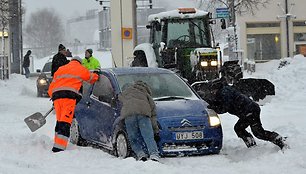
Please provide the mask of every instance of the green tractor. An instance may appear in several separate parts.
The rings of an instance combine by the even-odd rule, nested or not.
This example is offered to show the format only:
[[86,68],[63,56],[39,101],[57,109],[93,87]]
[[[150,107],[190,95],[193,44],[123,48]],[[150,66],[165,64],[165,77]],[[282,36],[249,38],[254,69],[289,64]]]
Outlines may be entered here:
[[[210,25],[216,22],[211,17],[211,13],[191,8],[181,8],[174,10],[151,15],[148,17],[149,21],[148,29],[150,29],[150,43],[145,43],[138,45],[134,48],[134,58],[129,66],[159,67],[170,69],[178,74],[187,80],[189,84],[193,84],[194,88],[200,89],[206,84],[202,84],[211,80],[223,77],[227,80],[228,83],[236,83],[243,77],[241,68],[237,61],[230,61],[224,62],[222,61],[220,49],[217,48],[214,43],[213,34]],[[221,20],[222,24],[220,28],[225,29],[225,20]]]
[[[161,67],[173,70],[184,78],[187,79],[190,84],[197,81],[212,80],[220,77],[221,74],[225,75],[229,73],[225,73],[219,72],[222,68],[222,61],[220,51],[213,44],[213,38],[210,25],[213,21],[210,13],[192,8],[181,8],[176,10],[165,12],[163,12],[149,16],[149,25],[146,26],[150,31],[150,43],[141,44],[135,47],[134,52],[135,57],[130,66],[138,66]],[[241,69],[237,62],[229,63],[235,66],[239,75],[237,77],[241,78],[242,74]]]

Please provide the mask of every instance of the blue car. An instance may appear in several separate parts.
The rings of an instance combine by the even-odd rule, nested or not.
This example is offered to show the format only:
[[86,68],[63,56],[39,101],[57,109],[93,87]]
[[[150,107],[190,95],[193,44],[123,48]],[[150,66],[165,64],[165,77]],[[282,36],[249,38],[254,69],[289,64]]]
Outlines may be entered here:
[[118,95],[125,84],[130,84],[136,81],[141,80],[145,82],[151,87],[153,98],[156,104],[157,119],[160,132],[160,141],[157,143],[161,156],[218,154],[222,147],[222,141],[223,137],[221,124],[218,116],[214,111],[207,108],[207,103],[199,97],[197,93],[181,78],[173,72],[169,70],[159,68],[137,67],[126,67],[124,68],[115,68],[102,70],[100,76],[99,81],[92,85],[85,83],[83,85],[83,99],[76,105],[75,116],[72,122],[70,140],[73,144],[84,145],[93,144],[108,150],[118,157],[125,158],[133,154],[128,141],[124,121],[120,116],[121,104],[118,99]]

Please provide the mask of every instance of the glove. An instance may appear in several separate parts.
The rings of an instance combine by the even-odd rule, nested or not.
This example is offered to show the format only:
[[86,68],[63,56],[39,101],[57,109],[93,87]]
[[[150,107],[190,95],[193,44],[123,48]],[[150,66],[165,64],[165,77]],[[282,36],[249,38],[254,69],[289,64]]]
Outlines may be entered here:
[[93,73],[97,73],[95,74],[100,75],[100,70],[94,70]]
[[154,135],[154,139],[157,143],[158,142],[160,141],[160,137],[158,133],[155,133]]

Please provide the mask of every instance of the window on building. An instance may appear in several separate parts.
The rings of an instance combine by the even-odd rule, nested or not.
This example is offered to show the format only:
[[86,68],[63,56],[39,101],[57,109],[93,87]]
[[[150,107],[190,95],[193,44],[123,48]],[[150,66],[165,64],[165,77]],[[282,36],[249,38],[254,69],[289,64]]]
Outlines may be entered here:
[[294,41],[306,41],[306,33],[294,33]]
[[274,22],[274,23],[272,22],[270,23],[246,23],[246,27],[249,28],[258,28],[273,27],[280,27],[280,23],[278,22]]
[[297,22],[293,22],[293,26],[306,26],[306,22],[304,21],[295,21]]
[[247,40],[250,41],[247,46],[248,54],[248,58],[252,60],[255,60],[256,62],[265,61],[276,59],[280,59],[281,57],[281,41],[280,34],[251,34],[247,35]]

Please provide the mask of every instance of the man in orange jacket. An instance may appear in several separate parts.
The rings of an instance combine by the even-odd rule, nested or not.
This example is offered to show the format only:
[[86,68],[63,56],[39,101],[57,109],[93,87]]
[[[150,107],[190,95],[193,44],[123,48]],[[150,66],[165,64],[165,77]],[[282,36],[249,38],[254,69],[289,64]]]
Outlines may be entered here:
[[54,105],[57,120],[55,130],[54,145],[52,149],[53,152],[57,152],[65,150],[68,144],[68,139],[70,135],[70,128],[74,114],[75,107],[77,102],[82,98],[82,94],[79,91],[82,85],[82,82],[85,81],[92,84],[96,82],[99,77],[96,73],[92,73],[88,70],[81,64],[82,60],[80,57],[76,56],[75,55],[69,63],[65,65],[60,67],[55,73],[51,84],[48,90],[48,93],[52,100]]

